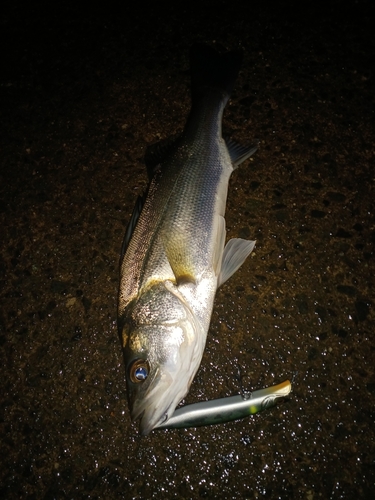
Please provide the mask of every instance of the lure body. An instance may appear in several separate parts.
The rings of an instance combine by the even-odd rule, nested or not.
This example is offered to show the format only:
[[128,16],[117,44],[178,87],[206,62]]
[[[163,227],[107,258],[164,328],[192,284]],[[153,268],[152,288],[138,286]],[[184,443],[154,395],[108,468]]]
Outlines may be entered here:
[[291,384],[289,380],[271,387],[252,392],[247,398],[241,395],[207,401],[184,406],[176,410],[169,420],[157,427],[158,429],[195,427],[208,425],[225,423],[234,420],[238,420],[257,413],[276,405],[279,399],[288,395],[291,390]]

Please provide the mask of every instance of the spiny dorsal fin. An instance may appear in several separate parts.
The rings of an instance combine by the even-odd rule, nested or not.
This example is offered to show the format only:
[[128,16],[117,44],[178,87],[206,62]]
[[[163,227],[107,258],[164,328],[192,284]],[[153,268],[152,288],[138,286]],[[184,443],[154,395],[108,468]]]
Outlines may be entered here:
[[166,158],[168,158],[176,148],[176,144],[180,137],[180,134],[176,134],[166,139],[160,141],[147,147],[144,160],[146,165],[149,180],[151,180],[155,174],[159,169],[164,162]]

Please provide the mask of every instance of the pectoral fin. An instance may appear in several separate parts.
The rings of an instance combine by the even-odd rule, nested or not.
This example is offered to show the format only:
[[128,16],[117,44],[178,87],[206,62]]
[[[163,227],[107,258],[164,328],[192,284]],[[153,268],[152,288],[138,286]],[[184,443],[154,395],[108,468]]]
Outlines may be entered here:
[[250,241],[237,238],[229,240],[224,249],[221,270],[218,280],[218,287],[222,285],[226,281],[235,273],[244,262],[248,256],[252,251],[255,245],[255,241]]
[[177,285],[188,282],[195,283],[196,281],[196,271],[191,252],[189,243],[184,233],[182,232],[174,232],[170,238],[164,237],[163,242],[164,247],[168,261],[171,267],[176,280]]

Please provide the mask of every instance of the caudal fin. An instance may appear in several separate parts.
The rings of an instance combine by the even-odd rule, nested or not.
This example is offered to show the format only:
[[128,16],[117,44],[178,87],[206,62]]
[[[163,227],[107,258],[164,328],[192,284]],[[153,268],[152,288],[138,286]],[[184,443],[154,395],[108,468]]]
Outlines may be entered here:
[[242,63],[243,55],[241,51],[233,51],[221,54],[209,46],[201,43],[197,43],[192,46],[190,52],[191,77],[192,81],[192,93],[193,101],[198,97],[207,92],[207,88],[214,88],[223,92],[229,96],[231,93]]

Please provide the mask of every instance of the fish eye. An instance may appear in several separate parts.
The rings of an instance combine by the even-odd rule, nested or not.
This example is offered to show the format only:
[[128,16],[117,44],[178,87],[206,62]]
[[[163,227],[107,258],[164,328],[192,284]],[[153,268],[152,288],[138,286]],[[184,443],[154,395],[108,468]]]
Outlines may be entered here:
[[130,380],[134,383],[139,383],[143,382],[147,379],[150,369],[149,364],[146,360],[142,359],[136,359],[131,365],[129,370],[129,374]]

